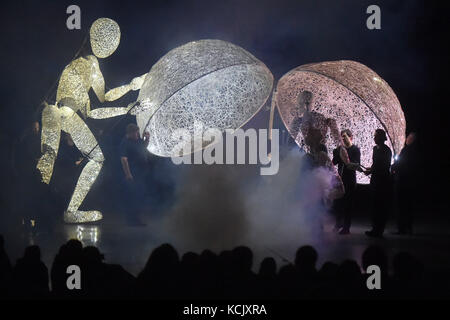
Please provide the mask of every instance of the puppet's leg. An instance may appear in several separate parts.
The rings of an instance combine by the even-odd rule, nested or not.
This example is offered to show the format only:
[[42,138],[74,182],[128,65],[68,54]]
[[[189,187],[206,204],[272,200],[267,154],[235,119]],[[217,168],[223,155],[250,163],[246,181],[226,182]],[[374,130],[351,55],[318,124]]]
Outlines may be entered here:
[[93,134],[82,119],[68,107],[61,107],[62,119],[62,129],[71,135],[72,139],[79,150],[84,154],[88,156],[89,161],[83,169],[78,180],[73,194],[67,209],[64,215],[64,221],[68,223],[83,223],[96,221],[102,219],[102,214],[98,211],[84,211],[78,210],[94,182],[99,174],[103,164],[104,158],[101,150]]
[[47,184],[50,182],[52,176],[55,160],[57,156],[60,141],[61,123],[61,117],[60,110],[54,105],[47,105],[42,112],[42,125],[41,148],[42,155],[38,162],[37,167],[41,174],[42,181]]

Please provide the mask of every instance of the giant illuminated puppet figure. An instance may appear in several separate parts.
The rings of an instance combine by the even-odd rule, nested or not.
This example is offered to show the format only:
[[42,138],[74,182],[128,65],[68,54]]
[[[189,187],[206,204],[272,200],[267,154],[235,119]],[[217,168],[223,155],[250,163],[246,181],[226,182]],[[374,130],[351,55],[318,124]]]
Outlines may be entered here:
[[[120,28],[116,22],[107,18],[100,18],[93,23],[90,30],[90,42],[93,54],[86,57],[79,57],[66,66],[59,80],[56,96],[56,102],[53,106],[46,103],[42,115],[42,129],[41,150],[43,154],[36,167],[40,170],[43,182],[48,184],[52,176],[54,165],[58,152],[61,130],[70,134],[76,146],[89,160],[82,171],[64,216],[64,221],[70,223],[80,223],[97,221],[102,218],[101,212],[95,210],[91,211],[80,211],[79,208],[99,173],[102,167],[104,159],[103,154],[93,134],[84,121],[83,118],[87,118],[102,119],[126,114],[132,106],[124,107],[117,107],[99,108],[91,110],[88,92],[92,88],[100,102],[116,100],[132,90],[138,90],[142,84],[144,76],[135,78],[131,83],[111,90],[105,93],[105,82],[97,58],[108,58],[117,48],[120,41]],[[76,112],[81,112],[82,119]]]
[[[69,133],[77,146],[89,160],[82,172],[64,216],[65,221],[71,223],[80,223],[101,220],[102,214],[98,211],[79,211],[79,207],[100,172],[104,158],[95,138],[85,123],[75,112],[80,111],[83,116],[99,119],[122,115],[128,113],[135,114],[141,135],[147,130],[150,135],[148,150],[157,155],[165,157],[182,156],[197,150],[190,148],[179,150],[175,148],[180,142],[174,132],[181,128],[193,133],[195,123],[202,123],[205,128],[226,129],[236,130],[251,118],[265,104],[272,90],[273,77],[269,69],[260,61],[244,49],[225,41],[217,40],[203,40],[191,42],[172,50],[160,59],[151,69],[149,73],[133,79],[132,83],[111,90],[105,94],[103,77],[99,68],[97,58],[105,58],[112,54],[117,48],[120,38],[120,27],[112,20],[103,18],[95,21],[90,30],[90,37],[92,50],[95,56],[81,57],[71,62],[64,70],[59,82],[55,105],[47,105],[43,112],[42,150],[43,155],[38,164],[44,182],[49,183],[58,149],[61,130]],[[91,109],[88,92],[92,88],[101,102],[116,100],[131,90],[140,90],[138,101],[126,107],[114,107]],[[192,141],[185,141],[190,147],[196,144]],[[200,148],[205,148],[209,143],[201,143]]]

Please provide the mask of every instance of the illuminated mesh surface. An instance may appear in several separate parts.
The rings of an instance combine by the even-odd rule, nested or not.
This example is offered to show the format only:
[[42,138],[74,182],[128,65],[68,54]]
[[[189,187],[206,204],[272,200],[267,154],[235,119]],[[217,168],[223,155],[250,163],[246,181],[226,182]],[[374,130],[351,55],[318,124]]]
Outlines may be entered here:
[[201,40],[188,43],[169,52],[154,65],[146,77],[138,98],[140,106],[133,110],[137,117],[137,122],[142,134],[146,129],[150,134],[149,151],[160,156],[179,156],[173,150],[180,140],[172,138],[172,134],[176,129],[185,128],[194,136],[194,122],[199,120],[206,128],[229,129],[236,129],[240,127],[254,115],[265,103],[272,90],[273,77],[270,71],[264,64],[242,48],[227,42],[219,40]]
[[111,55],[117,48],[119,44],[120,40],[120,28],[118,24],[113,20],[108,18],[98,18],[92,25],[90,31],[90,37],[91,47],[94,55],[100,58],[105,58]]
[[[368,167],[372,162],[373,136],[376,129],[385,129],[388,135],[387,145],[392,149],[395,154],[399,153],[404,144],[406,123],[403,111],[395,94],[388,84],[377,74],[366,66],[355,61],[333,61],[328,62],[309,64],[298,67],[285,74],[278,82],[276,102],[282,119],[289,132],[299,146],[304,147],[309,151],[304,142],[304,136],[296,124],[299,118],[303,117],[303,112],[298,105],[298,98],[301,92],[309,91],[313,94],[311,104],[311,111],[322,119],[335,119],[339,129],[350,129],[353,134],[353,142],[361,149],[361,165]],[[332,156],[332,150],[338,146],[331,137],[330,130],[327,126],[328,121],[316,121],[316,127],[323,132],[327,132],[326,143],[330,156]],[[358,172],[358,183],[367,183],[369,178]]]

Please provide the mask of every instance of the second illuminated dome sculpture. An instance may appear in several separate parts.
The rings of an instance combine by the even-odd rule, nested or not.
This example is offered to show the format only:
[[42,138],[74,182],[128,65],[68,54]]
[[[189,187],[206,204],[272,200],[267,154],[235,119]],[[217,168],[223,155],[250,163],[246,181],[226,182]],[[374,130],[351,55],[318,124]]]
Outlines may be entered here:
[[[387,145],[392,149],[394,154],[398,154],[403,146],[405,139],[405,132],[406,122],[401,106],[395,94],[388,84],[370,68],[358,62],[346,60],[308,64],[298,67],[285,74],[278,82],[275,100],[282,119],[289,132],[299,146],[304,147],[308,152],[308,147],[305,143],[304,134],[295,123],[304,116],[305,111],[302,107],[301,98],[307,92],[311,112],[320,115],[324,121],[318,121],[319,130],[327,133],[325,141],[329,152],[336,148],[338,143],[332,135],[330,128],[323,127],[335,123],[339,129],[350,129],[353,133],[353,142],[361,148],[361,164],[366,167],[371,165],[372,149],[374,145],[373,136],[375,129],[380,128],[386,131],[388,138]],[[358,174],[359,182],[367,182],[368,178],[364,175]]]

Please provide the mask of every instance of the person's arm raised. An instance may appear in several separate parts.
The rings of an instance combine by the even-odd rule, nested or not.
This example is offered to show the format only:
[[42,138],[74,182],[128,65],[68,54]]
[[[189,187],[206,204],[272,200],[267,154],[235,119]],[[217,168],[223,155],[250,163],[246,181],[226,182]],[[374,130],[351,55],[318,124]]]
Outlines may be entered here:
[[125,175],[125,177],[127,181],[131,181],[133,180],[133,176],[132,175],[129,167],[128,158],[126,157],[121,157],[121,161],[123,170]]

